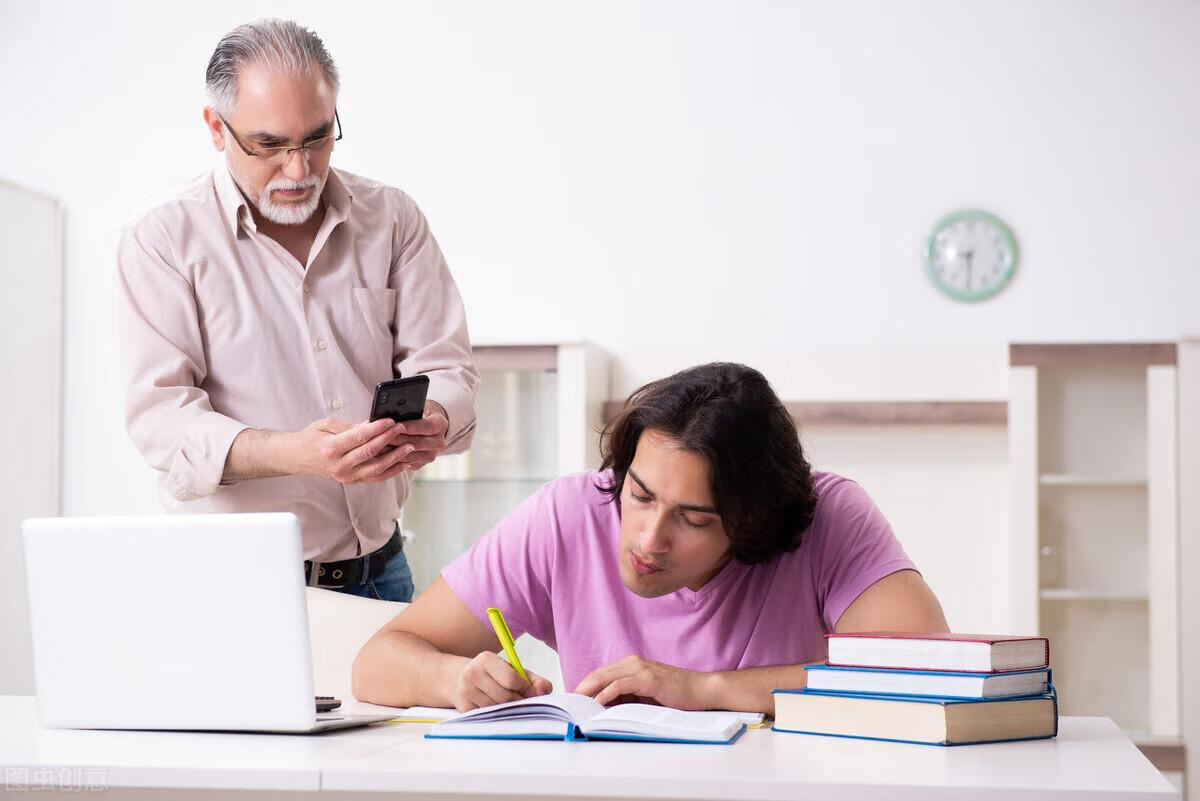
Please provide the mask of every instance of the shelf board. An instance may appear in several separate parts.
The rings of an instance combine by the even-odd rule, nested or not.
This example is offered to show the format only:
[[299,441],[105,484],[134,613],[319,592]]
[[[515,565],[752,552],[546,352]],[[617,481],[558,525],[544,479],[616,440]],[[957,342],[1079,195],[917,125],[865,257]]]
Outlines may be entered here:
[[1119,592],[1096,590],[1079,590],[1064,588],[1047,588],[1039,591],[1039,596],[1042,600],[1051,601],[1107,601],[1130,602],[1148,602],[1148,594],[1140,593]]
[[1161,771],[1186,771],[1186,752],[1184,744],[1176,737],[1159,737],[1139,736],[1133,735],[1132,739],[1137,747],[1152,764]]
[[478,370],[531,370],[556,371],[557,367],[558,345],[478,345],[473,348],[474,361]]
[[1090,367],[1108,368],[1121,367],[1139,367],[1159,365],[1175,365],[1177,361],[1177,348],[1174,342],[1147,342],[1143,343],[1013,344],[1009,347],[1010,366],[1029,366],[1047,368]]
[[[1007,401],[794,401],[783,404],[798,425],[977,425],[1004,426],[1007,422]],[[625,404],[621,401],[611,401],[604,404],[605,419],[610,421],[618,415]]]
[[1090,475],[1082,474],[1071,474],[1050,473],[1039,475],[1039,482],[1042,486],[1119,487],[1146,487],[1148,483],[1147,478]]

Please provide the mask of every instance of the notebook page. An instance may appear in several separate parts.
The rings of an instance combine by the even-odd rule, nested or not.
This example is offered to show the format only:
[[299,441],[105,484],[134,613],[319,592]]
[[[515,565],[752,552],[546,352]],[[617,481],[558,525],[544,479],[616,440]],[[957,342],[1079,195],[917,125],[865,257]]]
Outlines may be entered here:
[[620,723],[634,724],[626,730],[633,731],[654,731],[671,730],[679,732],[714,733],[725,731],[732,723],[740,722],[739,713],[730,712],[686,711],[646,704],[622,704],[606,710],[592,719],[593,726],[603,725],[606,730],[621,730]]
[[707,711],[699,711],[690,714],[713,716],[727,716],[731,715],[749,727],[753,727],[761,725],[766,717],[764,713],[758,712],[750,712],[723,710],[711,710]]
[[603,707],[593,699],[583,695],[563,693],[557,693],[542,696],[538,696],[472,710],[451,720],[506,720],[530,717],[546,718],[550,717],[578,722],[587,720],[603,711]]

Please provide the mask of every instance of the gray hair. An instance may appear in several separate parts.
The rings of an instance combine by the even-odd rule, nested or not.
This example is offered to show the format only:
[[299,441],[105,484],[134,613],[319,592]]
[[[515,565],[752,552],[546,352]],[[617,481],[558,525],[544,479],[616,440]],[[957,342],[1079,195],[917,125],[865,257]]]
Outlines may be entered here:
[[305,74],[317,67],[336,95],[339,87],[338,71],[322,40],[312,31],[291,20],[265,18],[236,27],[222,38],[213,52],[206,70],[206,84],[210,105],[220,114],[227,115],[232,113],[237,95],[237,80],[241,67],[247,63],[267,66],[289,74]]

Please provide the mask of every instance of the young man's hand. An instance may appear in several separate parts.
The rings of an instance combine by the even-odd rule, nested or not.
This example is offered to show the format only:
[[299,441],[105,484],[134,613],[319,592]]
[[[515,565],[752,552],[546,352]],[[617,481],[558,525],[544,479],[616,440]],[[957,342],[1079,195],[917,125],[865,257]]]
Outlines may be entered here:
[[476,708],[550,693],[553,689],[550,681],[530,671],[526,671],[530,678],[529,683],[522,679],[513,667],[495,652],[485,651],[470,660],[458,676],[451,693],[453,704],[460,713]]
[[594,697],[602,705],[630,701],[650,702],[679,709],[700,710],[713,708],[708,700],[710,680],[715,674],[687,670],[632,655],[619,661],[596,669],[583,678],[574,692]]

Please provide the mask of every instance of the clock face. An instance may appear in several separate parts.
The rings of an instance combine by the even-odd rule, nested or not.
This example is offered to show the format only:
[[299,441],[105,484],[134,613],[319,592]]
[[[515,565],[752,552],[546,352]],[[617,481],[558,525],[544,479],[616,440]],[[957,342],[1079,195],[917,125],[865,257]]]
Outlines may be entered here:
[[968,210],[948,215],[935,225],[928,239],[925,254],[926,271],[932,283],[945,294],[959,301],[979,301],[993,296],[1009,282],[1016,268],[1018,256],[1016,242],[1010,229],[1000,220],[987,212]]

